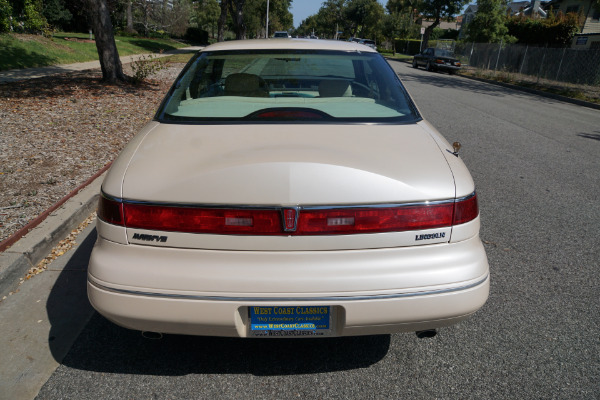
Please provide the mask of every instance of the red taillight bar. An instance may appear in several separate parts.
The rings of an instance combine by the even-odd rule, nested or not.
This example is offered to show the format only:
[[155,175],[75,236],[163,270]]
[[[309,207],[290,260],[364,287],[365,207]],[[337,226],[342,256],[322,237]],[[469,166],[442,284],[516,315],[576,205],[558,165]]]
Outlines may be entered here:
[[109,223],[126,227],[152,230],[195,233],[265,235],[311,235],[375,233],[433,229],[466,223],[476,218],[479,213],[476,194],[454,201],[449,201],[387,207],[372,207],[308,208],[300,209],[295,230],[290,230],[288,226],[284,227],[281,208],[213,208],[143,204],[123,202],[101,196],[98,214],[99,218]]
[[300,214],[297,235],[344,234],[374,233],[430,229],[451,226],[454,203],[444,203],[442,204],[424,205],[383,208],[348,209],[304,210]]
[[260,210],[224,209],[158,206],[131,204],[125,204],[125,226],[133,228],[194,233],[237,234],[247,234],[270,235],[282,234],[282,226],[279,210]]

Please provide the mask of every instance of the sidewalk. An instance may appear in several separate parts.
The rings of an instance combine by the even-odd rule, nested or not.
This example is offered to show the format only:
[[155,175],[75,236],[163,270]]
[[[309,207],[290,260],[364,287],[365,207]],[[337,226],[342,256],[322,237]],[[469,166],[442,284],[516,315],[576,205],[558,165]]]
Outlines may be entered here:
[[0,400],[33,400],[63,360],[94,312],[87,298],[86,289],[87,266],[90,254],[96,238],[95,222],[92,222],[76,237],[74,247],[51,263],[45,271],[24,282],[17,293],[9,296],[0,303],[0,347],[2,351],[0,358]]
[[[97,60],[86,62],[51,66],[34,68],[5,70],[7,71],[0,71],[0,83],[5,83],[37,78],[70,72],[86,70],[100,68],[100,62]],[[203,48],[202,46],[193,46],[172,50],[162,53],[155,53],[139,54],[120,57],[121,63],[126,64],[138,59],[143,56],[147,57],[151,55],[155,58],[165,57],[170,55],[187,53],[197,51]]]

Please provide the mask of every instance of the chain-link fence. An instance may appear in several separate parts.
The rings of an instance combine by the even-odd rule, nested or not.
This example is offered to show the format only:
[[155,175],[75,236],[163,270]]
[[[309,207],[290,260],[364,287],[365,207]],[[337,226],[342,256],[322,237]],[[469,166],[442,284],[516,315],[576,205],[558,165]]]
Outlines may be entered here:
[[600,86],[600,49],[577,50],[568,48],[550,48],[521,45],[462,43],[455,46],[455,55],[466,65],[473,68],[498,72],[514,74],[515,78],[540,83],[540,81],[558,83],[568,86],[590,86],[595,87]]

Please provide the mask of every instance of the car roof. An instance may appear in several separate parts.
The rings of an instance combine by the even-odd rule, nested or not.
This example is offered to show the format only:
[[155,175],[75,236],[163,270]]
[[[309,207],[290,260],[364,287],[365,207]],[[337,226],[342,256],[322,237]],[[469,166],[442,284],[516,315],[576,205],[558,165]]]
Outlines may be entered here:
[[203,49],[202,52],[215,51],[244,50],[320,50],[346,51],[375,52],[375,50],[354,42],[326,40],[302,39],[291,39],[286,41],[266,39],[228,41],[216,43]]

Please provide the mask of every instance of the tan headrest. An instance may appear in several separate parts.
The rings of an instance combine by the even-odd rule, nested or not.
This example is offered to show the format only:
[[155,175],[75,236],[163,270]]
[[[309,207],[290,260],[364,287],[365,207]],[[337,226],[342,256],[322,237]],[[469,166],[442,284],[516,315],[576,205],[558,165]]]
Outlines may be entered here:
[[322,97],[348,97],[352,96],[351,88],[349,82],[345,80],[322,80],[319,85],[319,95]]
[[265,81],[257,75],[244,73],[234,73],[226,77],[225,84],[225,95],[232,96],[261,97],[268,97],[268,90]]

